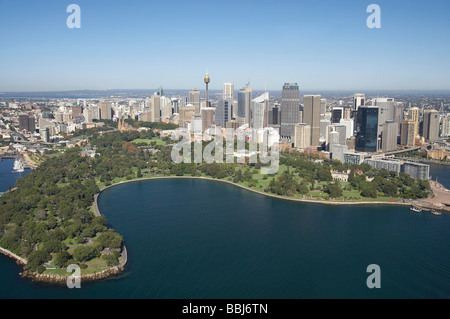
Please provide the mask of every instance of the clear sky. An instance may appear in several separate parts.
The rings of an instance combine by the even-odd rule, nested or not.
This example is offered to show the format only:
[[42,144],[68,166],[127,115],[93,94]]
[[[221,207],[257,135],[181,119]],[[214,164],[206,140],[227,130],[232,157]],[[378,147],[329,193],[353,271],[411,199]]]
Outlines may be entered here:
[[[236,90],[249,81],[254,89],[281,90],[283,82],[298,82],[301,90],[355,90],[450,89],[450,0],[418,1],[390,0],[329,0],[257,0],[224,1],[214,0],[151,1],[147,0],[42,0],[36,1],[0,0],[0,91],[43,91],[93,89],[153,89],[161,86],[167,89],[204,88],[203,78],[207,68],[211,77],[210,89],[221,89],[226,81],[234,82]],[[381,29],[369,29],[366,24],[367,5],[377,3],[381,9]],[[66,8],[73,2],[81,7],[81,29],[68,29]]]

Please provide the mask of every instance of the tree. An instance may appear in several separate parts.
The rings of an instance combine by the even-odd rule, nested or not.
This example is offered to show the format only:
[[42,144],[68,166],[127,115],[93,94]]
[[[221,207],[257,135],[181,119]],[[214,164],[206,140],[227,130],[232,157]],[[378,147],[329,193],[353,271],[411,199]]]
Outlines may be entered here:
[[361,191],[360,195],[364,197],[377,198],[377,191],[375,187],[373,187],[369,182],[369,185],[363,187]]
[[80,246],[75,249],[73,255],[74,259],[80,262],[88,261],[92,259],[100,256],[100,254],[95,247],[91,245],[92,246]]
[[330,197],[333,198],[341,197],[343,194],[342,189],[338,183],[336,182],[334,183],[330,183],[326,185],[324,191],[329,194]]
[[65,267],[68,265],[68,261],[73,257],[66,251],[64,250],[56,254],[53,260],[53,264],[57,266],[58,267]]
[[37,250],[32,252],[28,255],[28,259],[27,266],[28,268],[33,271],[37,269],[37,267],[43,264],[51,259],[51,257],[49,253],[45,251],[41,250]]
[[106,232],[101,233],[98,237],[98,241],[103,248],[107,247],[114,248],[119,248],[122,246],[123,238],[121,235],[111,230]]

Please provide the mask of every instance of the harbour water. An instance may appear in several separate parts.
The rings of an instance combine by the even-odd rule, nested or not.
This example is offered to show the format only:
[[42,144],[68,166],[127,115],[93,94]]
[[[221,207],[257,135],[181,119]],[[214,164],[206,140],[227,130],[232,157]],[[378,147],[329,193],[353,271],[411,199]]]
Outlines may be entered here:
[[[0,298],[450,298],[450,215],[435,216],[429,213],[412,214],[406,206],[333,206],[292,202],[259,195],[231,185],[214,181],[182,179],[166,179],[141,181],[119,185],[106,190],[99,196],[99,208],[108,218],[110,225],[124,236],[128,251],[128,263],[126,271],[117,277],[94,283],[82,283],[82,289],[45,286],[22,279],[18,274],[20,269],[13,260],[0,255]],[[366,284],[367,268],[371,264],[378,264],[381,270],[381,289],[369,289]],[[439,181],[445,185],[443,175],[449,174],[447,167],[439,173]]]

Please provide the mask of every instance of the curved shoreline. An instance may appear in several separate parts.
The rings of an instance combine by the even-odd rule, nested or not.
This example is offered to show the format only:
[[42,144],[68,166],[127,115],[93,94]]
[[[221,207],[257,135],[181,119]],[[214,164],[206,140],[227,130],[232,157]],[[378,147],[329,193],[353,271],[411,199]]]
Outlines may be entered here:
[[[316,200],[296,198],[291,198],[279,195],[271,194],[256,190],[250,188],[230,181],[208,177],[194,176],[156,176],[154,177],[148,177],[138,178],[131,180],[122,181],[103,187],[99,192],[94,195],[93,207],[95,216],[101,216],[101,213],[98,207],[98,198],[104,190],[116,186],[123,184],[128,183],[146,180],[167,179],[199,179],[226,183],[255,193],[273,198],[298,202],[318,204],[329,205],[394,205],[411,206],[414,204],[410,202],[402,202],[364,201],[351,201],[347,202],[343,201],[334,201]],[[86,274],[81,276],[81,280],[96,280],[105,278],[119,273],[123,271],[127,262],[127,250],[124,244],[122,251],[122,261],[117,265],[93,274]],[[24,272],[20,275],[40,281],[51,283],[65,283],[70,274],[66,275],[42,274]],[[14,259],[20,264],[25,265],[27,260],[1,247],[0,248],[0,253]]]
[[122,181],[103,187],[94,197],[94,201],[93,205],[96,216],[100,216],[101,214],[98,208],[97,199],[100,194],[105,190],[112,187],[123,184],[133,182],[145,180],[160,179],[199,179],[222,182],[230,184],[247,190],[256,193],[266,196],[280,199],[300,202],[320,204],[329,205],[365,205],[376,204],[397,205],[410,206],[413,204],[406,202],[402,202],[394,201],[396,202],[373,201],[334,201],[316,200],[296,198],[291,198],[284,196],[272,194],[267,193],[252,189],[248,187],[229,181],[221,179],[217,179],[208,177],[192,176],[157,176],[155,177],[147,177],[139,178],[131,180]]

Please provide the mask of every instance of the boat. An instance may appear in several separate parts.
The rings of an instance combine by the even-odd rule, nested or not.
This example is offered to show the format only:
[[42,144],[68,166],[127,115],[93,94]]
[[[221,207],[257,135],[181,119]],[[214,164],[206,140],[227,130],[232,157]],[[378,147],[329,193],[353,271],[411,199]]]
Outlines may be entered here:
[[422,208],[414,206],[411,206],[410,210],[414,212],[422,212]]
[[20,160],[16,159],[15,158],[13,169],[14,172],[24,172],[24,168],[22,162]]
[[434,215],[438,215],[436,216],[442,215],[442,213],[435,210],[433,210],[430,212]]

